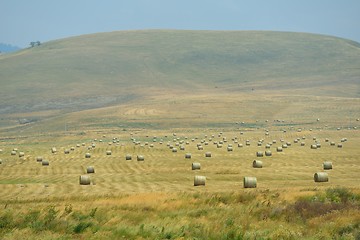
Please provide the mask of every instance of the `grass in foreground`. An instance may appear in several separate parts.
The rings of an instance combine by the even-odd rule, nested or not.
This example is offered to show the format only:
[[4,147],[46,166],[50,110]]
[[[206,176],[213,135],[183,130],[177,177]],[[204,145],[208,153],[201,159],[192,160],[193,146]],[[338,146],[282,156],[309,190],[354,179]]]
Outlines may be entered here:
[[319,191],[287,202],[285,195],[291,193],[280,193],[276,191],[262,190],[249,191],[244,193],[181,193],[176,195],[168,193],[150,193],[126,195],[119,197],[61,200],[51,200],[47,202],[26,202],[8,201],[2,203],[3,207],[0,213],[0,239],[144,239],[314,239],[360,239],[360,194],[345,188],[330,188],[323,191]]

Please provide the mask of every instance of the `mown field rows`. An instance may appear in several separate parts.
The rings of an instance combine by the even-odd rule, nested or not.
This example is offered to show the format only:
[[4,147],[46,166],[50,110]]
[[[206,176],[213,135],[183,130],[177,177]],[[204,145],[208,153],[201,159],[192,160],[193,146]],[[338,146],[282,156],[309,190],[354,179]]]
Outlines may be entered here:
[[[337,186],[343,186],[357,188],[360,181],[359,152],[358,147],[359,139],[358,130],[326,131],[289,131],[285,133],[281,131],[270,132],[268,136],[261,130],[253,132],[246,132],[242,135],[238,132],[224,132],[221,136],[219,132],[190,134],[185,139],[185,134],[157,136],[157,141],[153,143],[153,135],[146,135],[142,131],[132,135],[123,133],[118,137],[119,143],[108,144],[113,139],[100,136],[93,138],[74,139],[71,145],[62,145],[54,141],[53,146],[57,148],[57,153],[53,155],[49,149],[42,149],[30,148],[25,145],[19,147],[17,152],[24,151],[25,157],[9,155],[14,146],[2,146],[0,173],[0,185],[2,189],[1,200],[28,199],[38,199],[50,197],[108,195],[145,192],[173,192],[186,191],[190,192],[243,191],[243,177],[248,176],[256,177],[258,182],[257,189],[285,189],[292,188],[307,189]],[[323,165],[324,161],[331,161],[333,165],[333,170],[327,170],[329,177],[329,182],[315,183],[313,179],[314,173],[323,171]],[[95,174],[90,174],[92,182],[90,186],[83,186],[79,184],[79,176],[85,174],[87,166],[94,166]],[[193,187],[194,175],[201,175],[206,176],[206,186]],[[38,155],[49,161],[50,166],[43,166],[35,160]],[[256,169],[251,166],[254,159],[263,161],[263,168]],[[270,150],[273,156],[256,157],[256,152]],[[291,142],[291,146],[278,153],[276,148],[287,142]],[[202,165],[200,170],[191,170],[192,162],[198,162]],[[315,141],[313,137],[321,144],[321,148],[315,149],[309,148]],[[213,143],[222,141],[225,136],[226,141],[220,149]],[[144,155],[145,161],[141,162],[136,160],[136,155]],[[345,136],[348,141],[342,142],[343,148],[336,147]],[[132,155],[132,161],[124,160],[127,153]],[[173,152],[167,144],[176,147],[178,152]],[[69,154],[64,154],[64,150],[75,147]],[[191,159],[185,159],[185,153],[192,153]],[[227,151],[228,144],[232,144],[234,151]],[[205,157],[205,152],[211,152],[211,158]],[[263,146],[257,146],[258,141],[263,139]],[[276,140],[267,150],[265,145]],[[91,158],[85,158],[85,153],[91,153]],[[203,150],[198,150],[197,145],[201,143]],[[113,154],[109,156],[105,154],[109,149]],[[298,143],[293,143],[296,138],[301,138]],[[250,146],[246,146],[246,140],[250,140]],[[336,142],[336,146],[330,146],[330,142]],[[137,145],[132,142],[131,138],[136,139]],[[180,146],[184,146],[186,150],[180,150]],[[300,142],[304,142],[306,146],[301,146]],[[95,143],[95,149],[90,146]],[[238,147],[239,142],[244,147]],[[325,142],[326,137],[329,142]],[[80,143],[80,147],[75,146]]]

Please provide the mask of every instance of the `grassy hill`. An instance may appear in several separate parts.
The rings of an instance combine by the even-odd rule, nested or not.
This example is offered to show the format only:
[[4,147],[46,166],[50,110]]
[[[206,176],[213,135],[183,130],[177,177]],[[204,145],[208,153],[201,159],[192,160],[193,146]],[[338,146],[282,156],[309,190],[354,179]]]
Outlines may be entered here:
[[[188,107],[193,107],[194,114],[187,114],[188,118],[198,117],[199,110],[211,115],[213,110],[206,112],[212,106],[204,104],[204,99],[214,99],[219,104],[218,109],[223,109],[228,103],[224,99],[230,95],[234,98],[246,98],[247,94],[254,94],[248,99],[256,107],[263,107],[266,102],[272,102],[273,93],[289,96],[299,95],[354,98],[358,99],[360,95],[359,85],[360,79],[360,44],[335,37],[301,33],[255,31],[199,31],[145,30],[143,31],[124,31],[86,35],[48,42],[36,47],[30,48],[11,54],[0,56],[0,113],[9,117],[0,119],[0,126],[7,126],[18,122],[19,118],[31,117],[37,120],[83,110],[112,106],[138,108],[142,104],[153,104],[142,108],[153,112],[173,114],[168,110],[179,106],[163,106],[176,98]],[[268,106],[276,108],[280,106],[276,103]]]

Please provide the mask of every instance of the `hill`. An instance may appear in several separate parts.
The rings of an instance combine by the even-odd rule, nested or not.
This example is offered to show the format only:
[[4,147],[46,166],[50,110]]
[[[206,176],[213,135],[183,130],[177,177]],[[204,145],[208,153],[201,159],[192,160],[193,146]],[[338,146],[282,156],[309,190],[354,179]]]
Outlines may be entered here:
[[[248,99],[253,107],[261,107],[253,103],[261,98],[263,102],[273,101],[272,94],[308,96],[355,98],[360,98],[360,45],[355,42],[329,36],[301,33],[254,31],[188,31],[166,30],[142,30],[91,34],[48,42],[36,47],[22,50],[15,53],[0,56],[0,114],[11,114],[11,122],[18,122],[20,117],[40,119],[61,114],[118,105],[130,111],[122,112],[123,116],[129,113],[144,113],[171,114],[169,103],[176,98],[178,103],[185,104],[178,109],[191,107],[196,114],[203,111],[212,116],[214,109],[204,103],[204,99],[212,99],[217,102],[219,110],[228,104],[225,97],[232,99],[246,98],[247,94],[255,94]],[[270,106],[277,108],[283,101]],[[142,108],[140,104],[154,104]],[[187,113],[188,118],[198,116]],[[35,119],[25,120],[24,124],[30,122]],[[0,126],[10,125],[4,123],[0,122]],[[196,100],[203,103],[197,105]]]

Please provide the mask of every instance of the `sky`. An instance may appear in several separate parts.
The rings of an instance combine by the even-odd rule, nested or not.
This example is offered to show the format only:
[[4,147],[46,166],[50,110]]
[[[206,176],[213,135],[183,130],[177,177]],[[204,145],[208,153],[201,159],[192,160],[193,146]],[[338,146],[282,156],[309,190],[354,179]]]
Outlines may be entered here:
[[305,32],[336,36],[360,42],[360,0],[29,0],[0,0],[0,43],[12,44],[21,47],[28,47],[30,42],[35,41],[46,42],[52,40],[92,33],[124,30],[153,29],[221,30],[263,30]]

